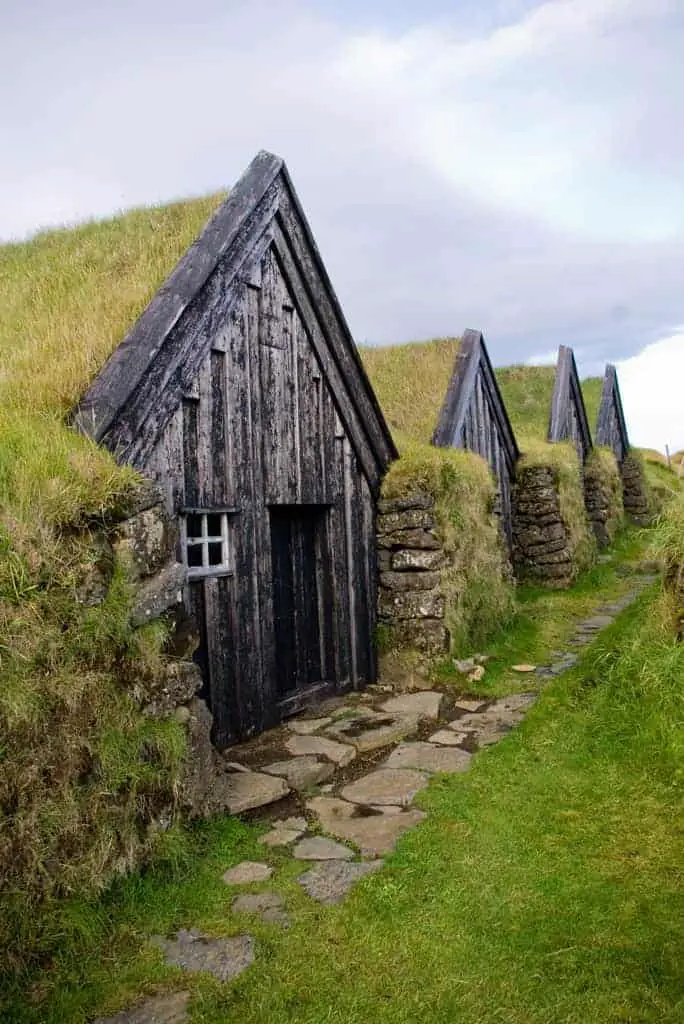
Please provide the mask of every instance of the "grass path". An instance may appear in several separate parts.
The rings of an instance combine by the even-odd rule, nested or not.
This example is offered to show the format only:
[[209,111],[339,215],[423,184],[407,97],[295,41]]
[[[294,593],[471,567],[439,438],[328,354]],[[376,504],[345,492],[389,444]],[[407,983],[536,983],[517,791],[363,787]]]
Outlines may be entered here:
[[[288,932],[249,921],[258,944],[257,962],[232,985],[223,986],[207,976],[186,976],[162,966],[158,952],[145,945],[146,935],[194,926],[216,935],[243,931],[246,920],[230,917],[230,894],[220,874],[242,858],[263,859],[259,828],[228,818],[196,829],[191,851],[171,876],[160,871],[122,881],[99,906],[70,905],[62,916],[63,946],[47,972],[32,980],[6,1004],[7,1021],[75,1024],[133,1003],[143,993],[176,986],[192,990],[191,1022],[258,1024],[402,1024],[415,1021],[474,1024],[672,1024],[683,1019],[681,843],[677,772],[681,768],[682,736],[674,720],[684,667],[684,649],[666,638],[659,623],[657,587],[652,588],[589,647],[576,668],[551,682],[522,725],[503,742],[476,757],[467,775],[436,777],[417,802],[428,812],[427,822],[405,836],[380,873],[364,881],[340,907],[324,908],[309,900],[294,880],[303,868],[284,855],[268,853],[278,870],[268,886],[282,893],[294,923]],[[553,633],[553,646],[570,621],[573,600],[590,613],[598,600],[617,597],[625,579],[601,566],[603,586],[589,598],[582,580],[573,595],[529,595],[530,607],[492,649],[518,656],[522,643],[543,645],[529,621]],[[501,691],[509,686],[503,670],[490,685]],[[539,601],[548,603],[543,624],[534,611]]]

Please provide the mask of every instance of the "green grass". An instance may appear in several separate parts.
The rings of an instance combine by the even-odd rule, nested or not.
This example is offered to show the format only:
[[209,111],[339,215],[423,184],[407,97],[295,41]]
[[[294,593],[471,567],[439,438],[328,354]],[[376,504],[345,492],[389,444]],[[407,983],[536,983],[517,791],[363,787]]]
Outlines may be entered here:
[[[486,1024],[674,1024],[682,1019],[684,980],[682,973],[681,800],[682,729],[678,717],[679,688],[684,674],[684,648],[667,633],[659,588],[653,587],[589,648],[578,668],[551,683],[522,726],[497,746],[477,756],[467,775],[436,777],[420,799],[429,819],[405,837],[381,873],[365,881],[341,907],[325,909],[307,900],[294,880],[302,867],[269,850],[267,856],[277,869],[272,885],[283,894],[293,914],[293,927],[285,933],[248,921],[258,941],[257,963],[230,986],[162,967],[159,953],[144,944],[146,936],[195,925],[217,935],[238,931],[246,922],[229,916],[230,894],[220,880],[221,872],[244,857],[263,858],[257,827],[224,818],[194,830],[191,843],[169,852],[177,867],[123,879],[100,904],[73,904],[62,916],[63,941],[50,964],[6,995],[5,1018],[19,1024],[77,1024],[132,1003],[143,992],[179,986],[192,990],[192,1022],[217,1024],[238,1019],[245,1024],[351,1024],[412,1022]],[[602,579],[612,597],[616,580]],[[623,554],[638,553],[625,539]]]
[[466,683],[449,658],[436,668],[435,675],[438,682],[453,686],[455,691],[484,696],[500,696],[523,689],[535,690],[544,686],[545,680],[532,674],[522,676],[512,671],[511,666],[517,664],[545,665],[558,660],[551,652],[562,650],[575,631],[577,622],[596,614],[599,607],[621,597],[632,589],[639,565],[650,542],[649,532],[627,528],[618,535],[610,551],[610,561],[598,563],[582,573],[569,590],[554,591],[532,586],[518,586],[516,593],[516,610],[506,628],[493,635],[478,653],[490,655],[484,678],[478,683]]
[[[473,453],[461,450],[435,448],[430,445],[406,442],[400,459],[391,466],[383,482],[382,496],[390,498],[425,490],[435,497],[435,516],[444,551],[449,556],[449,568],[442,571],[441,588],[445,596],[446,620],[454,653],[470,645],[480,643],[511,615],[514,603],[513,586],[506,565],[506,558],[497,521],[492,511],[495,495],[493,482],[486,463]],[[388,676],[392,677],[393,671],[388,665]]]

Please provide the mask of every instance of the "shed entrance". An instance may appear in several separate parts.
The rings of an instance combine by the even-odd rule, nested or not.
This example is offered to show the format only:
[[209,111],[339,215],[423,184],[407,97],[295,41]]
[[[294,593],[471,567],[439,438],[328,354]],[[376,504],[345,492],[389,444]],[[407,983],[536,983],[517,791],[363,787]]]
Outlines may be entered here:
[[272,506],[269,511],[271,544],[277,696],[283,711],[295,710],[312,691],[325,687],[333,677],[332,668],[327,664],[330,645],[326,641],[326,622],[331,620],[331,573],[326,552],[327,521],[329,508],[325,505]]

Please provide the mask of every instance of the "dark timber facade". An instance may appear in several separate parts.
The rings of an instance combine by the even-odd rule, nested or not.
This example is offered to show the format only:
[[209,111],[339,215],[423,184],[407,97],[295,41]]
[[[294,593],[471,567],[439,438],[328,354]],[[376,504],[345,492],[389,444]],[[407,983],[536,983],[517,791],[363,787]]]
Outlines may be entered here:
[[552,400],[548,437],[549,442],[571,441],[576,450],[582,467],[593,447],[590,429],[573,351],[570,347],[561,345],[559,348]]
[[110,359],[79,407],[76,419],[81,429],[158,483],[181,526],[179,558],[188,566],[187,604],[195,616],[201,636],[199,654],[219,746],[241,739],[272,725],[320,695],[362,685],[375,679],[374,637],[376,597],[375,504],[382,476],[396,452],[282,160],[261,152]]
[[512,551],[512,491],[517,461],[520,454],[486,348],[483,336],[479,331],[465,330],[458,352],[453,372],[433,437],[433,444],[438,447],[454,447],[467,449],[477,453],[488,462],[497,482],[497,510],[508,549]]
[[622,465],[629,452],[630,448],[618,381],[615,365],[607,364],[604,377],[601,400],[598,414],[596,430],[596,445],[610,447],[614,452],[618,465]]

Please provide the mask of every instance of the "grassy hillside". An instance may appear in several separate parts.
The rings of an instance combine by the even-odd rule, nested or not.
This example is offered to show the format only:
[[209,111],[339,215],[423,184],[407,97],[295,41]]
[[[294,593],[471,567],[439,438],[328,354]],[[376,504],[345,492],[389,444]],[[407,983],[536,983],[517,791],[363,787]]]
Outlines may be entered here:
[[124,479],[109,457],[64,427],[65,417],[214,210],[221,197],[215,196],[132,212],[119,217],[70,229],[46,232],[29,241],[0,247],[0,438],[0,507],[11,509],[13,517],[34,519],[37,511],[53,522],[75,521],[103,508]]
[[[436,424],[458,351],[458,339],[446,338],[378,348],[365,347],[360,352],[390,426],[400,442],[405,438],[429,443]],[[555,366],[531,366],[518,365],[495,369],[496,375],[512,425],[521,446],[546,440],[555,372]],[[582,385],[591,430],[593,435],[600,401],[602,382],[600,378],[588,378]]]

